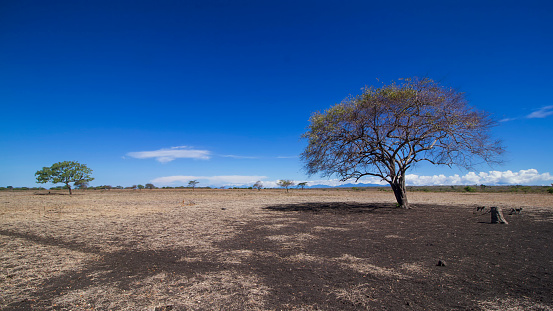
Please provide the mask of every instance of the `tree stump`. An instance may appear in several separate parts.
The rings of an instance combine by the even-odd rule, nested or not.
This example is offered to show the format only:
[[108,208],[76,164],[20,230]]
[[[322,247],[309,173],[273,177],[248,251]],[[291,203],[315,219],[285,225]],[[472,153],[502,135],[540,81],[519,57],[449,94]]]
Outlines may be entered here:
[[503,215],[502,211],[500,207],[491,207],[490,209],[491,219],[491,223],[494,224],[498,223],[503,224],[508,224]]

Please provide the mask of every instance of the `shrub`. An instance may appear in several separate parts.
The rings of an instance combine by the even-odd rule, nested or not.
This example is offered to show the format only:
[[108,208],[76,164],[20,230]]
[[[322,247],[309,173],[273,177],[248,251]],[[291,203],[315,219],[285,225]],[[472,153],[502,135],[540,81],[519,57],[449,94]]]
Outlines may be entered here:
[[531,187],[527,186],[524,186],[519,189],[522,190],[525,194],[531,191],[532,190]]
[[469,186],[465,186],[463,189],[467,192],[474,192],[477,190],[473,187]]
[[547,189],[548,193],[553,194],[553,187],[551,187]]

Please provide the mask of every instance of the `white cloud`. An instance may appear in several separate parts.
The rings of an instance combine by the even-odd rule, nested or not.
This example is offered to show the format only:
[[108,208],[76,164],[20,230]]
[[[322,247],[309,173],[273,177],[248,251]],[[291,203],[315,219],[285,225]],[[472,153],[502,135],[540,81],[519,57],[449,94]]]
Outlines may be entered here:
[[192,149],[186,146],[179,146],[166,149],[162,149],[153,151],[149,151],[131,152],[127,153],[127,156],[140,159],[154,158],[161,163],[165,163],[170,162],[178,158],[182,158],[203,159],[205,160],[210,158],[210,152],[206,150],[200,150]]
[[[505,171],[473,172],[469,172],[463,176],[456,174],[448,176],[443,174],[428,176],[412,174],[406,175],[406,184],[413,186],[453,185],[472,185],[476,184],[495,185],[549,185],[553,180],[553,175],[547,172],[541,174],[535,169],[529,169],[516,172],[509,170]],[[315,180],[307,181],[309,186],[318,185],[337,186],[349,183],[355,183],[353,179],[343,182],[338,179],[328,179],[326,180]],[[364,184],[374,184],[386,186],[390,184],[377,177],[364,177],[357,183],[361,186]]]
[[156,178],[151,181],[156,184],[165,185],[181,184],[183,185],[188,184],[189,181],[193,180],[197,180],[200,182],[200,186],[245,186],[252,186],[255,182],[268,178],[265,176],[252,176],[234,175],[212,176],[185,176],[182,175],[178,176],[169,176]]
[[506,118],[499,120],[499,122],[507,122],[516,120],[519,118]]
[[469,172],[462,176],[456,174],[452,176],[439,175],[427,176],[421,176],[414,174],[408,174],[406,177],[406,184],[415,186],[430,185],[463,185],[476,184],[497,185],[506,184],[515,185],[519,184],[534,185],[546,185],[553,181],[553,175],[547,172],[541,174],[535,169],[529,169],[527,170],[521,170],[517,172],[513,172],[509,170],[505,171],[473,172]]
[[526,116],[526,118],[545,118],[551,115],[553,115],[553,105],[549,105],[551,106],[546,106],[539,109]]

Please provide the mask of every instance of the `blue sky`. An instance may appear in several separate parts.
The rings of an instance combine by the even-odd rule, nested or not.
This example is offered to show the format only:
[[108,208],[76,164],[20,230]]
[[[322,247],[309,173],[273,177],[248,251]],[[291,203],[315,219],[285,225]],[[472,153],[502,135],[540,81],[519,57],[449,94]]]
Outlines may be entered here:
[[466,93],[472,106],[492,113],[499,123],[492,133],[506,144],[505,164],[497,167],[482,166],[471,170],[423,165],[409,171],[408,184],[519,184],[548,185],[552,183],[553,81],[553,2],[549,1],[116,1],[50,1],[0,0],[0,186],[35,186],[35,171],[59,161],[70,160],[87,164],[94,172],[92,185],[128,185],[152,182],[157,186],[186,185],[190,179],[200,180],[199,186],[250,185],[259,180],[272,187],[278,178],[321,184],[336,184],[336,180],[305,175],[298,157],[307,143],[299,138],[306,128],[311,113],[328,108],[350,94],[359,94],[364,86],[411,76],[427,76]]

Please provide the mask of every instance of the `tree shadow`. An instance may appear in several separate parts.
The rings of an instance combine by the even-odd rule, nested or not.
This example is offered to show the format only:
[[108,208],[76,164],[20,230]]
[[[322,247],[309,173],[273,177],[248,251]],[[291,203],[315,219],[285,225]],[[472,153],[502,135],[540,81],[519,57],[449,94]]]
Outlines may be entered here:
[[189,262],[181,260],[187,257],[202,257],[203,253],[197,253],[191,248],[184,248],[149,250],[139,250],[125,249],[114,252],[105,252],[95,247],[91,247],[85,244],[52,237],[44,237],[29,233],[24,233],[7,230],[0,230],[0,235],[23,239],[46,246],[58,247],[74,251],[82,252],[93,255],[98,255],[95,259],[87,260],[81,269],[66,271],[58,275],[46,278],[30,293],[32,298],[12,302],[7,305],[9,310],[26,310],[41,309],[66,310],[61,306],[52,306],[54,299],[73,291],[84,290],[92,287],[113,286],[122,290],[130,290],[134,287],[137,280],[143,280],[163,272],[172,275],[177,275],[189,278],[209,272],[217,272],[230,268],[208,258]]
[[276,211],[287,212],[295,211],[300,212],[313,212],[311,213],[328,212],[338,214],[361,213],[402,213],[406,210],[397,208],[393,203],[369,203],[347,202],[309,202],[305,203],[283,204],[267,206],[264,209]]
[[79,194],[75,193],[71,194],[63,192],[53,192],[47,191],[49,192],[37,192],[33,194],[36,195],[55,195],[68,196],[72,196],[85,195],[83,194]]
[[68,250],[81,252],[93,254],[97,254],[101,253],[100,249],[96,247],[91,247],[83,243],[79,243],[70,241],[66,241],[52,237],[42,236],[27,232],[20,232],[9,230],[0,230],[0,235],[16,238],[20,238],[32,242],[46,246],[51,246],[63,248]]

